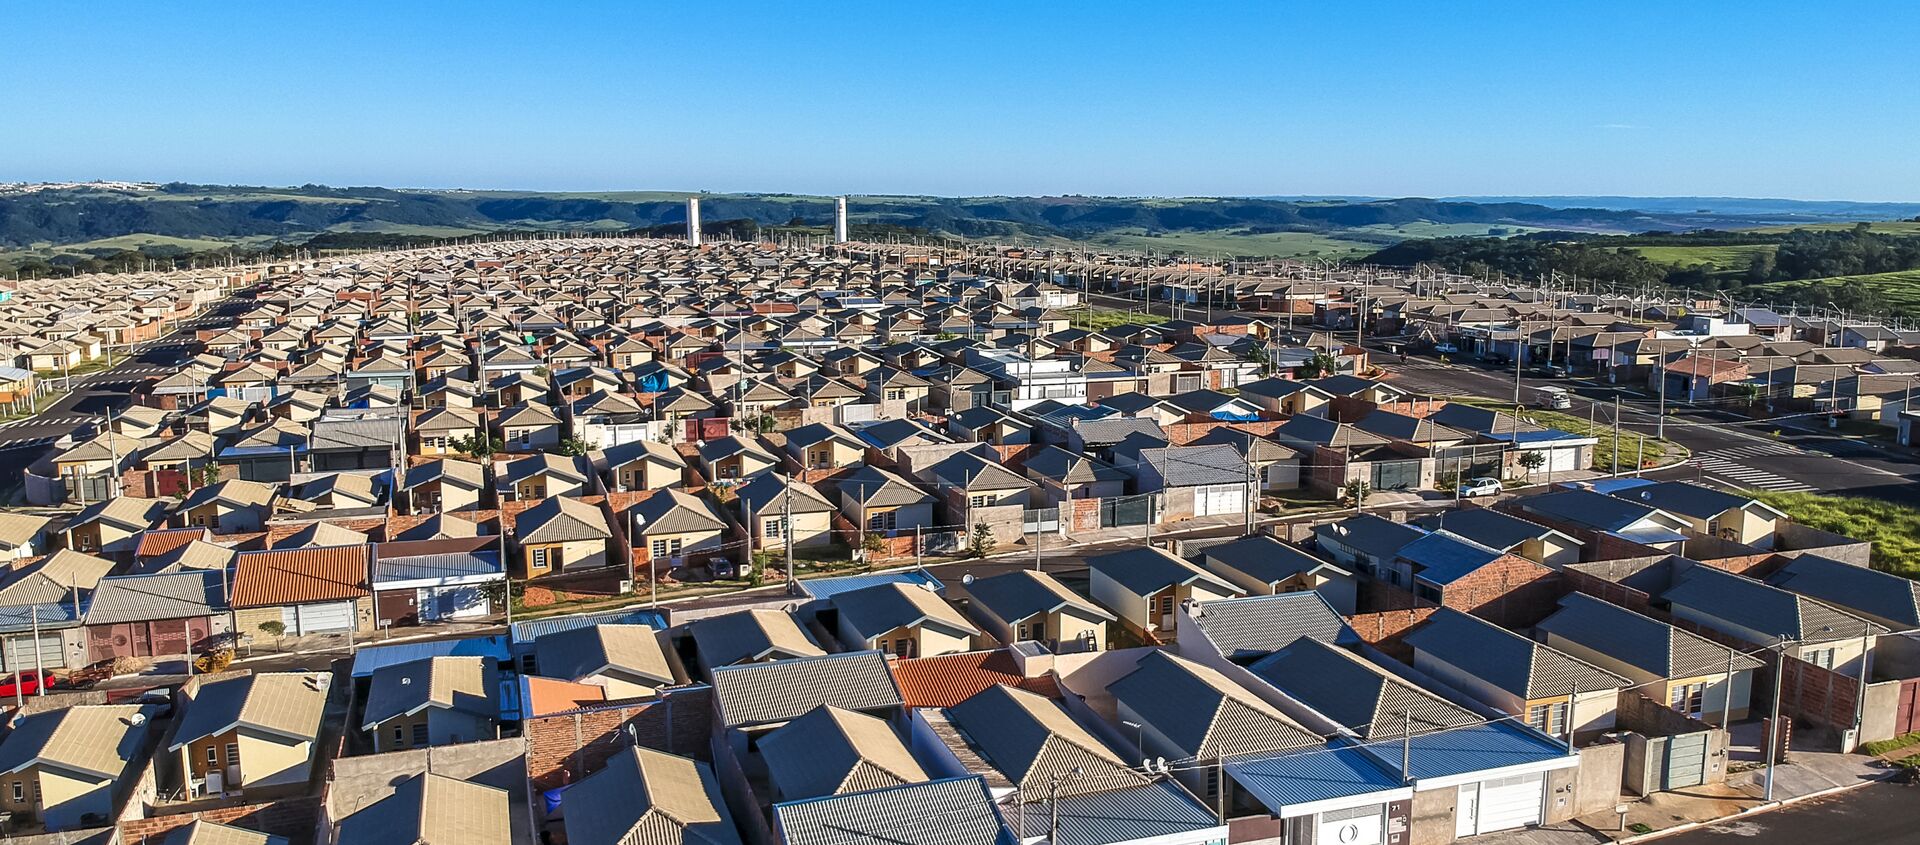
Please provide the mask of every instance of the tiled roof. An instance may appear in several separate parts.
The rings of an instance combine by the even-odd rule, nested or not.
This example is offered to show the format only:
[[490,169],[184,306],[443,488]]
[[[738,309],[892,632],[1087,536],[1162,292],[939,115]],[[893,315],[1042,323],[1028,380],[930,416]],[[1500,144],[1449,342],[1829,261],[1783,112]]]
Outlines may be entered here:
[[407,842],[416,845],[507,845],[511,840],[508,792],[494,787],[431,773],[414,774],[394,787],[393,793],[339,820],[334,845],[382,845],[395,842]]
[[96,625],[203,617],[225,610],[227,605],[223,592],[225,577],[221,571],[191,570],[171,573],[103,578],[87,604],[85,624]]
[[1017,663],[1005,648],[893,661],[892,671],[905,703],[911,707],[951,707],[992,686],[999,685],[1015,686],[1050,698],[1060,695],[1059,687],[1050,675],[1027,677],[1021,674]]
[[152,720],[135,723],[134,716],[144,714],[141,707],[129,705],[80,705],[28,715],[19,720],[0,745],[0,774],[13,774],[34,763],[48,763],[74,772],[85,773],[103,780],[120,778],[139,750]]
[[863,638],[869,639],[883,635],[897,628],[931,623],[956,635],[978,636],[980,631],[940,595],[922,587],[892,582],[838,594],[833,600],[842,622]]
[[1114,789],[1147,782],[1147,778],[1133,769],[1050,698],[1009,686],[993,685],[945,711],[948,722],[958,728],[973,750],[1011,783],[1025,790],[1048,790],[1054,776],[1068,777],[1069,782],[1059,785],[1059,795]]
[[1538,698],[1621,687],[1629,684],[1624,678],[1478,618],[1449,608],[1441,608],[1403,639],[1406,643],[1491,685],[1523,699]]
[[566,834],[570,845],[738,845],[741,841],[710,765],[643,747],[628,746],[615,754],[605,767],[568,788],[565,799],[572,811],[566,815]]
[[361,730],[373,730],[388,719],[415,713],[427,707],[455,710],[490,719],[498,716],[496,661],[480,656],[452,656],[442,655],[383,667],[371,674]]
[[767,767],[769,780],[785,801],[863,791],[928,780],[927,775],[886,719],[825,705],[821,706],[758,739],[757,747]]
[[599,624],[549,634],[535,641],[536,662],[542,675],[572,680],[579,680],[611,669],[665,686],[675,683],[676,677],[656,630],[648,625],[622,624]]
[[325,601],[355,599],[369,595],[370,545],[348,545],[239,553],[233,581],[233,606],[237,608],[263,607]]
[[1093,556],[1086,559],[1091,572],[1110,579],[1136,596],[1146,597],[1175,585],[1206,583],[1213,591],[1241,595],[1246,591],[1157,547],[1143,546]]
[[1195,622],[1222,655],[1234,660],[1246,660],[1279,650],[1302,636],[1338,644],[1359,641],[1343,620],[1317,592],[1305,591],[1267,596],[1257,596],[1204,603],[1195,616]]
[[1053,845],[1106,845],[1138,841],[1181,841],[1204,830],[1226,829],[1211,810],[1170,779],[1136,785],[1060,796],[1056,811],[1042,807],[1006,817],[1024,840],[1049,836]]
[[1481,722],[1475,714],[1442,699],[1337,646],[1304,637],[1248,666],[1249,671],[1292,697],[1369,740],[1399,738],[1409,726],[1415,733]]
[[1184,754],[1205,757],[1282,751],[1321,743],[1323,739],[1299,726],[1271,706],[1214,669],[1157,649],[1147,654],[1131,672],[1109,685],[1107,690]]
[[1535,627],[1537,631],[1549,633],[1662,678],[1681,678],[1727,672],[1729,665],[1736,671],[1761,667],[1761,661],[1732,649],[1628,609],[1582,593],[1571,593],[1560,600],[1560,609]]
[[702,658],[710,668],[748,661],[824,655],[823,651],[789,614],[778,610],[759,608],[712,616],[692,623],[690,630]]

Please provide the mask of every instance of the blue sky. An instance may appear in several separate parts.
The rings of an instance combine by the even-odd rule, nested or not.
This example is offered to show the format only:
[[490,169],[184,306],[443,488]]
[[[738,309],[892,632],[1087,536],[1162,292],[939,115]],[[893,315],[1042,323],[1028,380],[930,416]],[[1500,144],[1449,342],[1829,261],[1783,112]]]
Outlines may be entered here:
[[1402,196],[1529,194],[1715,195],[1920,201],[1919,4],[1881,4],[1870,10],[1778,3],[1397,3],[719,3],[3,3],[9,34],[0,85],[10,125],[0,132],[0,180],[115,179],[579,190],[645,189],[843,193],[1194,195],[1351,194]]

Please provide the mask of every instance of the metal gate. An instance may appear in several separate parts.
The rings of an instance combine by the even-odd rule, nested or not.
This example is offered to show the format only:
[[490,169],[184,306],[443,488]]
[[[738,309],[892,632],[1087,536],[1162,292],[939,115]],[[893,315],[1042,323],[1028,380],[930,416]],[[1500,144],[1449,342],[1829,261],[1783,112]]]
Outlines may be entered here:
[[1902,681],[1897,693],[1896,702],[1895,735],[1904,735],[1920,729],[1920,678],[1910,678]]
[[1151,521],[1151,503],[1148,497],[1141,496],[1101,500],[1099,505],[1100,527],[1105,528],[1145,525]]
[[1665,791],[1701,785],[1705,782],[1710,732],[1703,731],[1666,737],[1664,759],[1662,764],[1661,791]]
[[1421,462],[1417,460],[1375,461],[1372,466],[1371,489],[1376,490],[1400,490],[1413,489],[1419,486],[1421,471]]
[[1059,533],[1059,507],[1023,510],[1023,533]]

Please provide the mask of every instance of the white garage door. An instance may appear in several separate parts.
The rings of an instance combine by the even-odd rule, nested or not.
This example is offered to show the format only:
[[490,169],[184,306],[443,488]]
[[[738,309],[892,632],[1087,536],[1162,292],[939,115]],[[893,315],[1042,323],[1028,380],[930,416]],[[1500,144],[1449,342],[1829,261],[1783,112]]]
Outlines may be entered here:
[[1207,485],[1196,488],[1195,497],[1195,516],[1201,516],[1220,514],[1237,514],[1242,512],[1244,500],[1244,486],[1236,485]]
[[1548,450],[1548,464],[1553,472],[1565,472],[1578,470],[1586,468],[1577,466],[1576,461],[1580,453],[1579,448],[1558,448]]
[[420,589],[418,608],[423,621],[484,617],[489,613],[488,599],[478,586],[459,586],[451,587]]
[[[5,636],[4,647],[0,652],[5,657],[0,660],[0,669],[7,672],[36,669],[36,660],[32,634]],[[39,642],[39,668],[52,669],[65,667],[65,652],[60,635],[42,633]]]
[[282,609],[282,620],[289,635],[303,635],[321,633],[338,633],[348,631],[354,627],[355,613],[354,603],[349,601],[299,605]]
[[1460,786],[1456,834],[1465,836],[1516,828],[1540,823],[1544,803],[1544,775],[1536,773],[1497,779]]

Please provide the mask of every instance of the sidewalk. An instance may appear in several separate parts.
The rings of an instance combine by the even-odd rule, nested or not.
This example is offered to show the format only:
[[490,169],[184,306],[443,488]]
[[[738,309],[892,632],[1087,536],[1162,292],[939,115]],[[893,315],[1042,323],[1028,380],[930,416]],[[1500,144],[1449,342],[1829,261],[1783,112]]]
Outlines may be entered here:
[[[1891,771],[1875,758],[1854,754],[1796,751],[1790,753],[1791,761],[1776,768],[1774,803],[1764,801],[1766,770],[1763,765],[1732,773],[1724,783],[1654,794],[1637,800],[1622,797],[1628,809],[1626,829],[1620,827],[1620,816],[1610,810],[1536,828],[1499,833],[1476,838],[1474,842],[1492,845],[1587,845],[1656,837],[1748,812],[1772,808],[1798,799],[1864,786],[1890,776]],[[1635,833],[1635,825],[1644,825],[1647,833]]]

